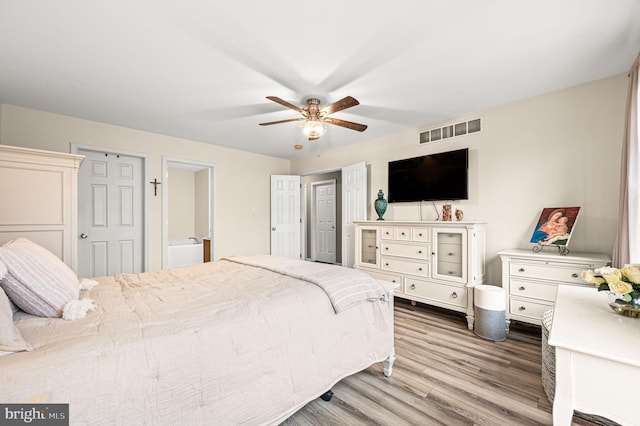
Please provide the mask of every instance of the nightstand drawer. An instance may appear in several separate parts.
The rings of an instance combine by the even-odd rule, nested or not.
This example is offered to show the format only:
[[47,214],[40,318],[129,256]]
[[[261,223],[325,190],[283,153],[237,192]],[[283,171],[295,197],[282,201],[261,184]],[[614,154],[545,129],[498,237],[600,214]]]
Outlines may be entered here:
[[557,284],[548,284],[515,279],[511,279],[510,282],[510,295],[538,299],[545,301],[554,302],[556,297],[557,289]]
[[431,276],[430,275],[430,264],[427,262],[417,262],[407,261],[399,259],[394,259],[386,257],[382,259],[382,269],[384,270],[416,275],[427,277]]
[[382,255],[389,255],[407,257],[425,260],[428,260],[430,256],[430,247],[427,245],[418,245],[404,244],[388,242],[382,242]]
[[[540,264],[521,262],[512,262],[510,265],[510,275],[513,277],[524,277],[544,280],[555,281],[561,283],[585,284],[580,276],[583,269],[581,266],[560,266],[545,264]],[[584,269],[588,269],[589,265],[585,265]]]
[[466,307],[467,301],[466,288],[464,287],[453,286],[431,282],[427,282],[415,279],[408,278],[405,280],[404,293],[408,295],[412,295],[427,299],[460,307]]
[[510,298],[510,314],[528,318],[535,323],[540,324],[542,315],[546,309],[553,305],[553,303],[536,302],[528,300],[514,298]]

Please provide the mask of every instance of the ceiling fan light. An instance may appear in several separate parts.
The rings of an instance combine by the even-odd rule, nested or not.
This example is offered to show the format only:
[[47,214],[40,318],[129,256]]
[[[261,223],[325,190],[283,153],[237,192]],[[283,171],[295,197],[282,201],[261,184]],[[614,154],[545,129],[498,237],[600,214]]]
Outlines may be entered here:
[[309,120],[304,123],[302,130],[305,135],[309,138],[317,139],[324,133],[325,129],[324,125],[321,121],[313,120]]

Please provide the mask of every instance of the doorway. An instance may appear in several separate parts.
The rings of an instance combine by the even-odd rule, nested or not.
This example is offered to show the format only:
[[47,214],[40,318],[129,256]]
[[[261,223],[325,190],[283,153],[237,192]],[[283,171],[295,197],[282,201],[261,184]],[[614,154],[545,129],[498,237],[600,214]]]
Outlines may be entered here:
[[[338,185],[339,173],[332,173],[336,178],[326,180],[312,181],[311,183],[309,216],[307,238],[311,260],[328,263],[337,263],[339,259],[337,251],[337,247],[338,235],[341,228],[337,220],[339,209],[337,202]],[[319,176],[311,176],[310,181]]]
[[173,268],[215,259],[214,220],[214,200],[215,166],[212,164],[180,159],[163,157],[163,257],[163,269]]
[[95,147],[72,144],[71,152],[86,156],[80,168],[78,178],[78,275],[86,277],[110,275],[120,273],[140,273],[148,269],[146,209],[147,201],[147,194],[145,182],[147,178],[147,157],[143,155]]

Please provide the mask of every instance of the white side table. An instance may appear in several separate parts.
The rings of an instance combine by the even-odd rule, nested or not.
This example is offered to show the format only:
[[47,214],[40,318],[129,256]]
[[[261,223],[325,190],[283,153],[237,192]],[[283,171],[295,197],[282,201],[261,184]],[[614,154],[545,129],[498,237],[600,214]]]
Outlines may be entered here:
[[624,317],[613,312],[607,303],[607,294],[591,288],[561,285],[558,289],[553,321],[548,343],[556,348],[556,388],[553,409],[553,425],[571,425],[573,410],[599,415],[624,425],[637,425],[640,420],[640,414],[637,409],[638,397],[638,383],[640,383],[640,319]]

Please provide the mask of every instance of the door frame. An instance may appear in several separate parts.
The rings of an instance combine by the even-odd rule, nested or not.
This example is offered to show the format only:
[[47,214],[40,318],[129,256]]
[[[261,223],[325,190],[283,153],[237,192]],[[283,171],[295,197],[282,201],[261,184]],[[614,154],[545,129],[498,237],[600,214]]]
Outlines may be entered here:
[[168,265],[168,246],[169,242],[168,233],[168,213],[170,198],[168,180],[168,174],[170,163],[183,165],[194,168],[209,169],[209,228],[211,244],[210,245],[210,256],[211,260],[215,259],[216,248],[217,244],[215,220],[215,186],[216,176],[214,163],[210,163],[183,159],[181,158],[162,156],[162,177],[163,181],[162,188],[162,268],[166,269]]
[[[323,186],[332,185],[334,189],[334,196],[337,197],[335,190],[337,187],[336,178],[327,180],[311,182],[311,210],[310,214],[311,224],[310,222],[311,230],[310,234],[311,251],[310,255],[311,261],[316,261],[317,256],[316,247],[316,219],[315,215],[316,207],[316,186]],[[337,235],[337,229],[334,235],[336,247],[338,242],[336,237]],[[334,203],[334,209],[337,207]]]
[[[74,154],[79,154],[79,150],[90,151],[97,153],[102,153],[106,152],[112,154],[139,158],[142,160],[143,174],[142,196],[143,200],[143,218],[142,231],[143,235],[142,242],[142,249],[143,271],[144,272],[149,270],[149,219],[149,203],[148,194],[149,192],[147,183],[149,179],[148,155],[143,153],[90,145],[75,143],[73,141],[70,145],[70,152]],[[78,187],[82,183],[78,181]]]
[[[369,187],[369,174],[366,161],[323,169],[315,170],[297,174],[303,177],[307,176],[323,174],[335,172],[343,172],[343,170],[356,164],[364,163],[365,171],[365,180],[367,185],[366,194],[366,198],[368,201]],[[307,185],[305,184],[301,193],[302,198],[301,203],[303,207],[301,213],[302,214],[301,229],[306,231],[307,227],[308,213],[306,209],[306,202],[307,194],[306,189]],[[342,266],[353,267],[346,264],[346,260],[345,255],[347,250],[345,250],[347,234],[344,232],[345,226],[343,218],[341,218],[340,230],[342,235],[340,243],[342,244],[342,257],[341,262]],[[306,242],[305,238],[306,232],[302,232],[301,241],[303,253],[303,258],[307,259],[306,246]],[[364,212],[364,218],[361,220],[367,220],[368,214],[368,206],[365,201]],[[344,195],[344,182],[341,182],[342,187],[340,195],[342,198]],[[344,202],[342,208],[343,216],[344,214]]]

